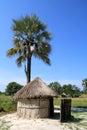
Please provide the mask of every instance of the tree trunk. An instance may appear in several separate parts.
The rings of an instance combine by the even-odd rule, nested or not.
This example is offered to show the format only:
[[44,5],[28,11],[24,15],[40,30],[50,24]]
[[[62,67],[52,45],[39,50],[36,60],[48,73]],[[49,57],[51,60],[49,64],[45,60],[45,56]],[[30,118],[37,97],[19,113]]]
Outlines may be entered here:
[[31,58],[32,57],[28,58],[27,65],[27,82],[28,84],[31,80]]
[[30,45],[28,45],[27,48],[28,53],[27,58],[27,63],[25,67],[25,72],[27,80],[27,82],[28,84],[31,80],[31,61],[32,55],[30,47]]
[[26,71],[27,82],[28,84],[31,80],[31,57],[28,57],[27,62],[27,73]]

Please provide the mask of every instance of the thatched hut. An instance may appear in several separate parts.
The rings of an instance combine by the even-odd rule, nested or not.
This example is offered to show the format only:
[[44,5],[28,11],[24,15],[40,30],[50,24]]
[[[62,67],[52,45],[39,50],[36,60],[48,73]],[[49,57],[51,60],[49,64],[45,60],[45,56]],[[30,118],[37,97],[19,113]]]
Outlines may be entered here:
[[27,119],[34,118],[39,118],[48,117],[52,115],[53,113],[53,97],[57,96],[57,94],[52,90],[39,78],[35,78],[34,80],[29,83],[15,94],[14,99],[16,99],[18,101],[17,104],[17,113],[18,117],[27,118]]

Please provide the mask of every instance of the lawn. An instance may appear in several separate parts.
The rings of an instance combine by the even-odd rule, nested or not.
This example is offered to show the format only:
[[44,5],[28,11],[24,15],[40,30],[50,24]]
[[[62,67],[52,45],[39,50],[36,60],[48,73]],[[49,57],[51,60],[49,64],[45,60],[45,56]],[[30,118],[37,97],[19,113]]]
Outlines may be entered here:
[[[87,108],[87,98],[71,98],[72,102],[72,107],[82,107]],[[55,98],[54,101],[54,105],[59,106],[60,106],[61,102],[61,99],[63,98]]]

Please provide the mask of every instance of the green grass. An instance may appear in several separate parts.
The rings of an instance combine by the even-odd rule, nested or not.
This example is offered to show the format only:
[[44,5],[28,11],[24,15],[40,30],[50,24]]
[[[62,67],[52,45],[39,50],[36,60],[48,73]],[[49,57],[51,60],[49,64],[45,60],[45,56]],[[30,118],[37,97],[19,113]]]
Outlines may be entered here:
[[7,96],[3,94],[0,94],[0,107],[1,107],[7,112],[11,111],[15,111],[16,109],[16,102],[12,101],[12,97],[11,96]]
[[87,98],[72,98],[72,106],[75,107],[80,107],[87,108]]
[[0,94],[0,101],[10,101],[11,100],[11,96],[7,96],[4,94]]
[[62,123],[60,124],[62,125],[66,128],[67,126],[69,130],[87,130],[87,112],[81,111],[82,112],[75,111],[77,112],[73,112],[71,113],[72,117],[70,121]]
[[61,98],[54,98],[54,105],[56,106],[60,106],[61,100]]
[[67,126],[71,129],[69,130],[73,130],[73,128],[76,130],[81,130],[82,129],[86,130],[87,128],[87,112],[72,112],[73,118],[70,122],[65,123],[63,124]]
[[[3,94],[0,94],[0,107],[3,107],[6,112],[12,111],[16,110],[16,103],[12,101],[12,97],[11,96],[7,96]],[[87,108],[87,98],[71,98],[72,100],[72,107],[82,107]],[[60,106],[61,102],[61,98],[55,98],[54,101],[54,105]]]
[[[87,108],[87,98],[71,98],[72,102],[72,107],[82,107]],[[60,106],[61,102],[61,99],[63,98],[55,98],[54,101],[54,105]]]

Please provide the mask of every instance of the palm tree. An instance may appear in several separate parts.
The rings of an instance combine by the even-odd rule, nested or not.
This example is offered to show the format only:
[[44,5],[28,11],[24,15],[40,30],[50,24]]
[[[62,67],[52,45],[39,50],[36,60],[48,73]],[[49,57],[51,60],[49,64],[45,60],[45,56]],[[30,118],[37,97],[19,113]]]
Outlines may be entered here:
[[13,48],[10,48],[7,52],[7,56],[9,56],[9,57],[17,55],[17,59],[16,60],[17,66],[21,66],[23,62],[25,62],[25,66],[24,68],[27,79],[27,83],[30,82],[31,78],[31,62],[32,56],[38,57],[39,58],[43,60],[46,64],[50,65],[50,62],[49,55],[51,51],[51,44],[50,46],[49,42],[51,39],[51,33],[46,30],[47,28],[47,27],[44,23],[40,21],[38,17],[35,15],[30,15],[32,16],[27,16],[20,18],[22,19],[17,20],[13,20],[13,24],[12,29],[14,33],[13,42]]

